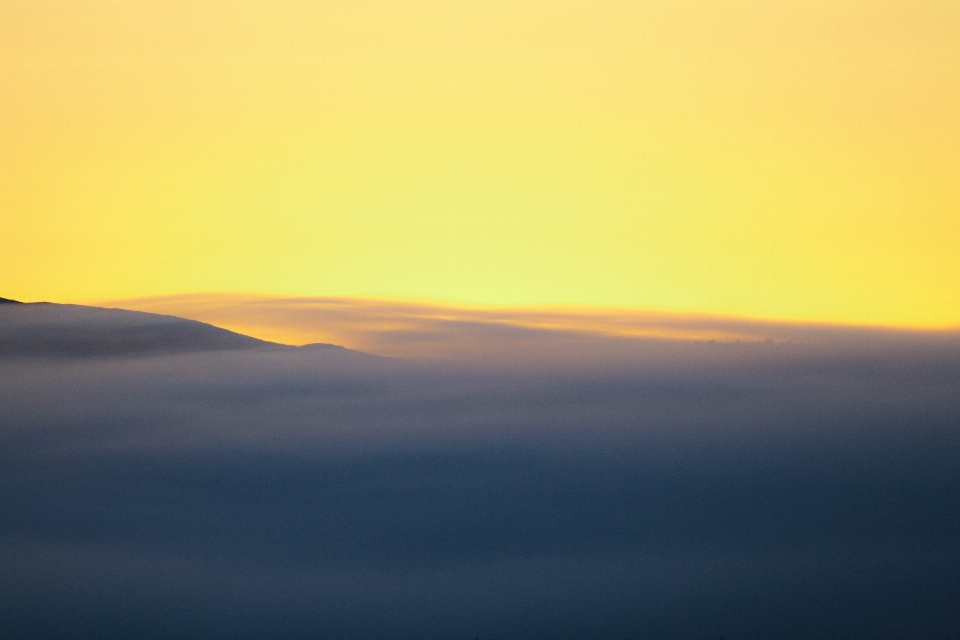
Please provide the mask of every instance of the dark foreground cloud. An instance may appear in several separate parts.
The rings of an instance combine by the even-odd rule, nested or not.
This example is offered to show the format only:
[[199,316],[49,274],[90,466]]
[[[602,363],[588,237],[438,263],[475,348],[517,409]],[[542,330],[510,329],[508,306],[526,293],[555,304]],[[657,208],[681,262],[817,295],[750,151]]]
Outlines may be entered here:
[[0,637],[696,638],[960,638],[960,350],[954,337],[894,335],[868,341],[842,339],[815,345],[636,342],[613,365],[496,367],[382,359],[328,349],[248,348],[55,358],[27,355],[0,359]]

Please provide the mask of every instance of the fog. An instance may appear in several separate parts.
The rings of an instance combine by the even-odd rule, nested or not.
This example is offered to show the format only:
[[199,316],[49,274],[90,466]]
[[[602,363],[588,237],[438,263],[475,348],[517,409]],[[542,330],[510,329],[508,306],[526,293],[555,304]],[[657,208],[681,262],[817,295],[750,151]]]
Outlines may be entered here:
[[[207,333],[167,349],[165,335],[185,335],[178,320],[158,332],[156,315],[96,316],[110,347],[98,350],[88,330],[92,312],[77,307],[55,322],[40,304],[0,313],[0,635],[6,637],[658,638],[887,638],[960,636],[960,341],[956,335],[838,331],[815,343],[720,343],[606,337],[524,328],[509,338],[526,346],[520,358],[512,351],[464,361],[383,358],[326,346],[294,348]],[[57,335],[56,346],[36,349],[37,335]],[[111,327],[122,320],[129,329],[122,340]],[[87,341],[83,350],[68,347],[77,334]],[[150,325],[150,342],[135,328]]]

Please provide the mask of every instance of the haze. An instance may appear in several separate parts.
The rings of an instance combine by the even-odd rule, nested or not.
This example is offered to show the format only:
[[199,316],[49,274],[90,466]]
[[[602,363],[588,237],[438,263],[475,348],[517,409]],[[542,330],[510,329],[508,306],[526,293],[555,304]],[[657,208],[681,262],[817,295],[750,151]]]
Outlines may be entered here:
[[292,347],[260,342],[164,316],[51,305],[0,306],[0,450],[0,633],[11,638],[123,637],[578,638],[867,638],[944,637],[960,630],[960,526],[956,506],[960,500],[960,336],[834,334],[829,348],[790,344],[634,340],[626,353],[622,339],[607,349],[593,336],[592,361],[528,356],[557,346],[541,329],[511,336],[527,345],[524,361],[391,360],[329,347]]

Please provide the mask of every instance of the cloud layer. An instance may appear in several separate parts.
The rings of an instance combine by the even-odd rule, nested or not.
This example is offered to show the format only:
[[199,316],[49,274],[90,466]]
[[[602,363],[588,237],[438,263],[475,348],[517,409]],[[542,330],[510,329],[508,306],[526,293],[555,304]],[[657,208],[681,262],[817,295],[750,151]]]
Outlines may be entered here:
[[288,344],[329,342],[384,355],[404,357],[497,362],[545,362],[559,357],[567,365],[581,361],[645,358],[655,343],[684,342],[798,342],[809,346],[831,344],[833,350],[873,343],[960,343],[960,331],[917,331],[763,320],[709,315],[582,307],[480,308],[396,301],[326,297],[290,297],[216,293],[132,299],[108,302],[109,306],[176,315],[206,322],[263,339]]
[[955,634],[959,628],[960,464],[960,349],[889,339],[831,349],[822,345],[671,343],[662,358],[603,366],[472,366],[463,362],[392,360],[323,349],[257,349],[58,360],[23,358],[0,361],[0,452],[0,624],[5,637],[142,637],[577,638],[586,637],[887,638]]

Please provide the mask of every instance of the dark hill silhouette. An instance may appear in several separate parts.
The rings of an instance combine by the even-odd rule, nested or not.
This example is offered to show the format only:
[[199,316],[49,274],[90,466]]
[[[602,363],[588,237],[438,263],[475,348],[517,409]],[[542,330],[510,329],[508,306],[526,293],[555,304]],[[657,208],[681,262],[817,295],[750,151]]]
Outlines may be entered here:
[[116,309],[45,303],[5,304],[0,312],[0,359],[31,357],[58,358],[108,357],[155,354],[164,354],[263,348],[284,349],[289,347],[261,340],[195,321],[169,316]]
[[24,304],[19,301],[0,297],[0,304]]

